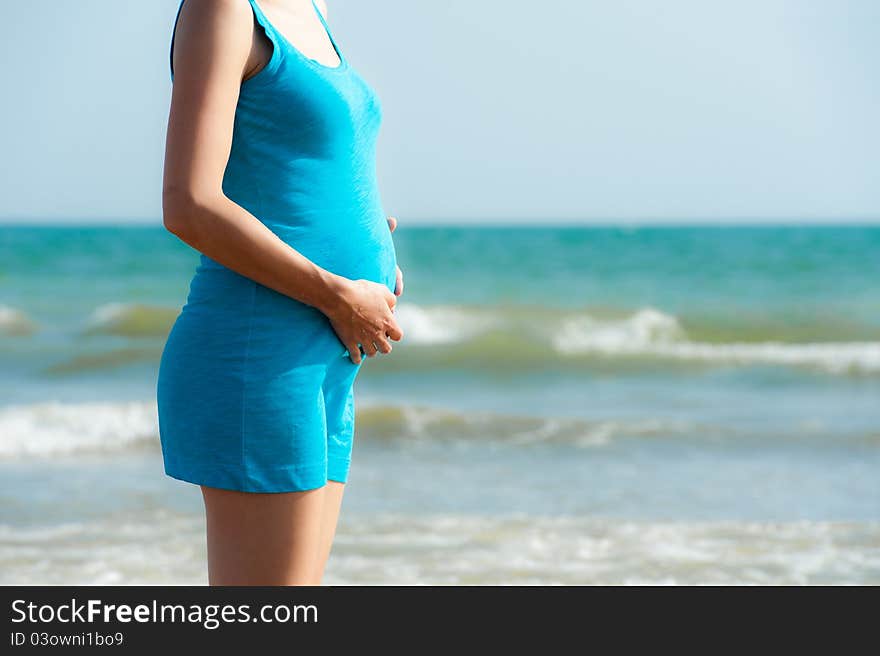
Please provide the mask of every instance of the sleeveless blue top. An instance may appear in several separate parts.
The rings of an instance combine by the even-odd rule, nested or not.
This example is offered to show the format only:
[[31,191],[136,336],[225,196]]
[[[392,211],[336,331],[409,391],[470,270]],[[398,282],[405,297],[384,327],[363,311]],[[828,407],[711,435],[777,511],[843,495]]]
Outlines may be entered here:
[[[364,278],[385,284],[394,291],[396,259],[387,219],[382,206],[376,178],[376,143],[382,117],[379,97],[343,56],[320,10],[311,2],[341,62],[334,68],[307,57],[274,28],[255,0],[249,0],[258,23],[274,46],[271,58],[264,68],[242,83],[235,116],[231,151],[221,187],[226,196],[252,213],[283,240],[321,267],[351,279]],[[200,270],[223,267],[202,253]],[[173,35],[169,57],[173,60]]]
[[[166,474],[181,480],[226,489],[259,492],[285,492],[312,489],[332,480],[346,482],[351,455],[354,426],[354,379],[363,363],[353,363],[326,316],[313,307],[264,286],[201,254],[186,300],[168,336],[160,362],[157,384],[159,430]],[[255,1],[249,0],[257,22],[274,47],[269,61],[258,73],[242,82],[234,118],[231,150],[221,186],[225,195],[257,218],[286,243],[323,268],[350,279],[368,279],[394,290],[397,257],[377,186],[374,151],[382,115],[377,95],[342,55],[319,9],[311,2],[341,62],[333,68],[305,56],[274,28]]]

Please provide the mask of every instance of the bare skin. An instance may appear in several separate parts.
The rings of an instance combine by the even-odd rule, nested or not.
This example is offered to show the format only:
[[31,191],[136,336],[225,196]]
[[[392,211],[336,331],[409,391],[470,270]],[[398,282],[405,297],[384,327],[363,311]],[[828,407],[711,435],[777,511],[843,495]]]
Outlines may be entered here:
[[[256,217],[224,195],[221,184],[231,148],[234,116],[242,81],[258,73],[269,60],[272,45],[255,25],[250,5],[239,0],[185,0],[178,22],[173,51],[174,82],[167,130],[163,190],[164,227],[192,247],[238,273],[323,312],[355,364],[364,356],[391,352],[391,343],[404,337],[393,312],[403,288],[402,274],[398,268],[394,294],[383,285],[369,280],[349,280],[320,267],[280,239]],[[323,487],[303,492],[261,494],[201,487],[206,509],[209,583],[213,585],[320,585],[336,529],[345,485],[332,480]],[[259,0],[258,4],[279,32],[306,55],[328,66],[338,65],[339,59],[309,0]],[[397,226],[395,217],[387,217],[392,232]],[[316,1],[321,12],[327,14],[323,0]]]
[[209,585],[270,585],[275,586],[320,585],[335,535],[345,487],[341,482],[330,481],[323,487],[304,492],[278,493],[247,493],[201,486],[206,512]]

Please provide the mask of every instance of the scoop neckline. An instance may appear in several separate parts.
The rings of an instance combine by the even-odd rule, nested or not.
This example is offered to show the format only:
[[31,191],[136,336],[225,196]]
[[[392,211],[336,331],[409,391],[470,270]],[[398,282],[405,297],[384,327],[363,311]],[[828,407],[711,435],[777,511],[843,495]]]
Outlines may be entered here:
[[259,11],[264,22],[274,33],[279,41],[308,64],[318,69],[332,73],[343,72],[348,68],[348,62],[339,49],[323,16],[315,4],[313,0],[309,0],[320,21],[329,40],[334,49],[340,62],[337,66],[329,66],[309,57],[298,48],[281,32],[276,28],[263,11],[256,0],[251,0],[251,4]]

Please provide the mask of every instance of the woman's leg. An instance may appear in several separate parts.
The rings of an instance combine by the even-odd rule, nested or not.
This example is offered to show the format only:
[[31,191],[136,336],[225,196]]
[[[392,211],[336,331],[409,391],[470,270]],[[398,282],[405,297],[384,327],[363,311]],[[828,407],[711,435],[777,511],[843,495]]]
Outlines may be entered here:
[[209,585],[315,585],[320,578],[315,566],[323,547],[322,542],[326,486],[309,491],[285,493],[250,493],[201,486],[206,509]]
[[336,530],[341,507],[345,484],[337,481],[328,480],[325,490],[320,533],[320,541],[316,569],[316,584],[320,584],[323,577],[324,571],[331,549]]

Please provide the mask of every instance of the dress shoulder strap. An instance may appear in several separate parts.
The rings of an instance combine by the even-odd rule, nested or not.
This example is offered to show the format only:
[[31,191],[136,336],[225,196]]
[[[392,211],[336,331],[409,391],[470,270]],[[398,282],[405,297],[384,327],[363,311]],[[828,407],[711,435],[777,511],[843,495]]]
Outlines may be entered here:
[[340,68],[343,68],[347,63],[334,37],[329,25],[320,9],[315,1],[316,0],[311,0],[312,6],[320,21],[340,61]]
[[273,43],[276,48],[279,46],[278,40],[279,42],[278,36],[272,24],[262,11],[255,0],[248,0],[259,25],[262,26],[267,36]]
[[173,68],[173,56],[174,40],[176,29],[179,19],[183,4],[186,0],[181,0],[178,8],[172,28],[172,32],[169,50],[169,65],[172,82],[174,77]]

